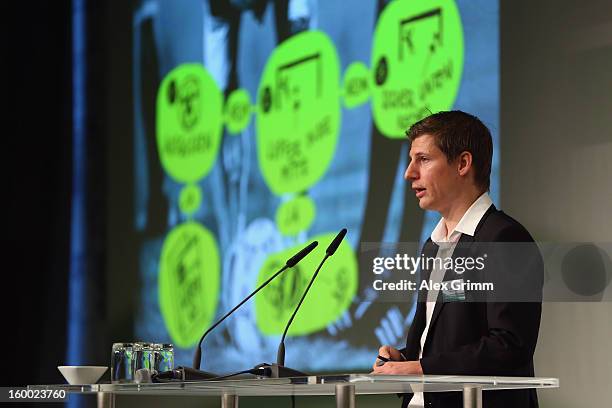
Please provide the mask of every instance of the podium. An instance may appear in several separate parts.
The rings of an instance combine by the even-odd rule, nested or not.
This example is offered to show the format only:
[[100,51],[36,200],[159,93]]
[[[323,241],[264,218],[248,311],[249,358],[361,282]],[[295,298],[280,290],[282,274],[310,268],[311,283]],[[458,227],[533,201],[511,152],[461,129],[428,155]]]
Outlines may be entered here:
[[356,396],[368,394],[397,394],[419,392],[443,392],[454,391],[463,393],[463,407],[468,408],[478,408],[482,406],[482,391],[536,388],[559,388],[558,378],[522,377],[448,376],[436,375],[410,376],[355,374],[342,374],[273,379],[269,378],[257,378],[194,382],[150,383],[71,385],[29,385],[28,389],[50,390],[63,389],[69,394],[97,394],[98,408],[116,408],[115,396],[119,395],[164,396],[173,396],[177,398],[184,396],[219,396],[222,408],[238,408],[240,396],[335,396],[337,408],[354,408]]

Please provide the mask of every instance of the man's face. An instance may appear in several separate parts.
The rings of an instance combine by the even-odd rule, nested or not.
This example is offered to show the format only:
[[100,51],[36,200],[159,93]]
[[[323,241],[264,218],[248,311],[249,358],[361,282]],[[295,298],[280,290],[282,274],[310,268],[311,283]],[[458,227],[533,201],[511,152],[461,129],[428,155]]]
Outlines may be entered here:
[[410,152],[410,163],[405,172],[404,178],[409,181],[419,201],[420,208],[445,213],[457,196],[461,185],[461,179],[458,173],[458,167],[453,163],[449,163],[443,152],[436,146],[434,136],[425,134],[412,141]]

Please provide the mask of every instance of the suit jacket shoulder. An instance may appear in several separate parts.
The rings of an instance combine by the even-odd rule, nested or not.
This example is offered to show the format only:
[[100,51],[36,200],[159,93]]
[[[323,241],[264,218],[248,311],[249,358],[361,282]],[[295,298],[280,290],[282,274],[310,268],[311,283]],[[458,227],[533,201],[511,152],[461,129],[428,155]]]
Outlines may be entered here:
[[474,237],[476,241],[487,242],[534,242],[533,238],[524,226],[516,220],[502,211],[498,209],[492,204],[481,220],[476,229]]

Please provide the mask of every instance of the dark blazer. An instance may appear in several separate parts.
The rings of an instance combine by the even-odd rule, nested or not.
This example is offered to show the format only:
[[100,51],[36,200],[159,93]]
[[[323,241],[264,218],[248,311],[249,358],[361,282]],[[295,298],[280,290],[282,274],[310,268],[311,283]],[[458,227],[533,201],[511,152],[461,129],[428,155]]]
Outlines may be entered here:
[[[538,248],[528,231],[515,220],[491,205],[477,226],[474,236],[462,235],[453,253],[453,258],[461,256],[480,257],[487,248],[487,243],[518,242],[530,244],[522,244],[521,257],[513,253],[497,255],[498,265],[502,266],[501,275],[524,282],[529,280],[529,287],[540,296],[527,302],[501,301],[476,302],[462,301],[443,302],[439,294],[433,313],[421,360],[423,374],[450,375],[518,376],[534,376],[533,356],[537,340],[541,314],[541,292],[543,277],[543,264]],[[523,390],[483,391],[483,407],[510,408],[536,408],[538,404],[535,389]],[[420,339],[426,324],[426,294],[423,290],[420,294],[414,319],[407,336],[406,348],[400,350],[407,360],[419,360]],[[425,407],[462,407],[462,396],[460,392],[424,393]],[[429,239],[424,245],[422,253],[427,257],[435,257],[439,247]],[[448,269],[444,276],[444,281],[455,279],[457,275]],[[420,278],[428,281],[431,270],[422,269]],[[402,406],[407,406],[413,394],[405,394]]]

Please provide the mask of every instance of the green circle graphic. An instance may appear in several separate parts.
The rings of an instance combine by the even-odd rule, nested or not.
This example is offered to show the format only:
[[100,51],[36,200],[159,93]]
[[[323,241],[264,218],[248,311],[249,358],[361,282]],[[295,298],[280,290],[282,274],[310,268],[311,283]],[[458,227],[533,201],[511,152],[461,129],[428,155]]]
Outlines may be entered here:
[[201,204],[202,198],[202,194],[201,190],[199,186],[195,184],[189,184],[180,191],[178,205],[179,203],[179,208],[183,213],[188,215],[192,214],[198,210]]
[[343,98],[345,106],[350,109],[367,102],[370,95],[370,90],[371,86],[370,81],[370,72],[367,66],[360,62],[354,62],[348,66],[345,72],[343,83]]
[[462,25],[458,10],[453,0],[394,0],[384,9],[377,23],[375,32],[371,63],[373,79],[372,99],[373,115],[377,128],[388,138],[404,138],[407,127],[431,113],[451,109],[457,96],[463,68],[464,46]]
[[307,31],[293,36],[276,48],[269,59],[264,70],[258,91],[257,116],[256,120],[258,160],[265,180],[272,192],[278,195],[304,191],[317,182],[324,174],[333,158],[339,134],[340,122],[339,60],[333,44],[327,35],[318,31]]
[[214,317],[218,301],[220,284],[220,262],[217,244],[213,234],[200,224],[195,222],[188,222],[177,226],[167,235],[161,251],[158,286],[159,300],[161,312],[168,331],[174,343],[180,347],[189,347],[196,343],[205,329],[210,325]]
[[230,94],[226,102],[224,115],[227,128],[230,134],[237,134],[244,130],[248,126],[251,116],[252,107],[251,106],[250,96],[247,90],[243,89],[237,89]]
[[276,222],[279,230],[283,235],[290,236],[295,236],[300,232],[308,229],[314,220],[316,212],[316,207],[314,201],[309,197],[304,195],[292,199],[280,205],[276,213]]
[[162,81],[157,96],[156,111],[157,145],[161,163],[166,172],[176,181],[185,183],[194,182],[205,176],[211,169],[217,156],[222,132],[222,94],[211,75],[199,64],[183,64],[171,70]]
[[[334,255],[326,263],[314,282],[291,326],[288,335],[306,335],[322,329],[339,318],[348,308],[357,292],[358,282],[358,270],[356,258],[353,249],[347,242],[343,241]],[[256,323],[260,331],[266,335],[278,335],[282,333],[316,268],[325,254],[326,244],[319,246],[291,270],[287,270],[262,290],[262,294],[255,299]],[[270,256],[261,268],[258,278],[258,285],[262,283],[283,266],[289,258],[305,245],[302,244]],[[336,235],[335,232],[311,238],[323,243],[331,242]]]

